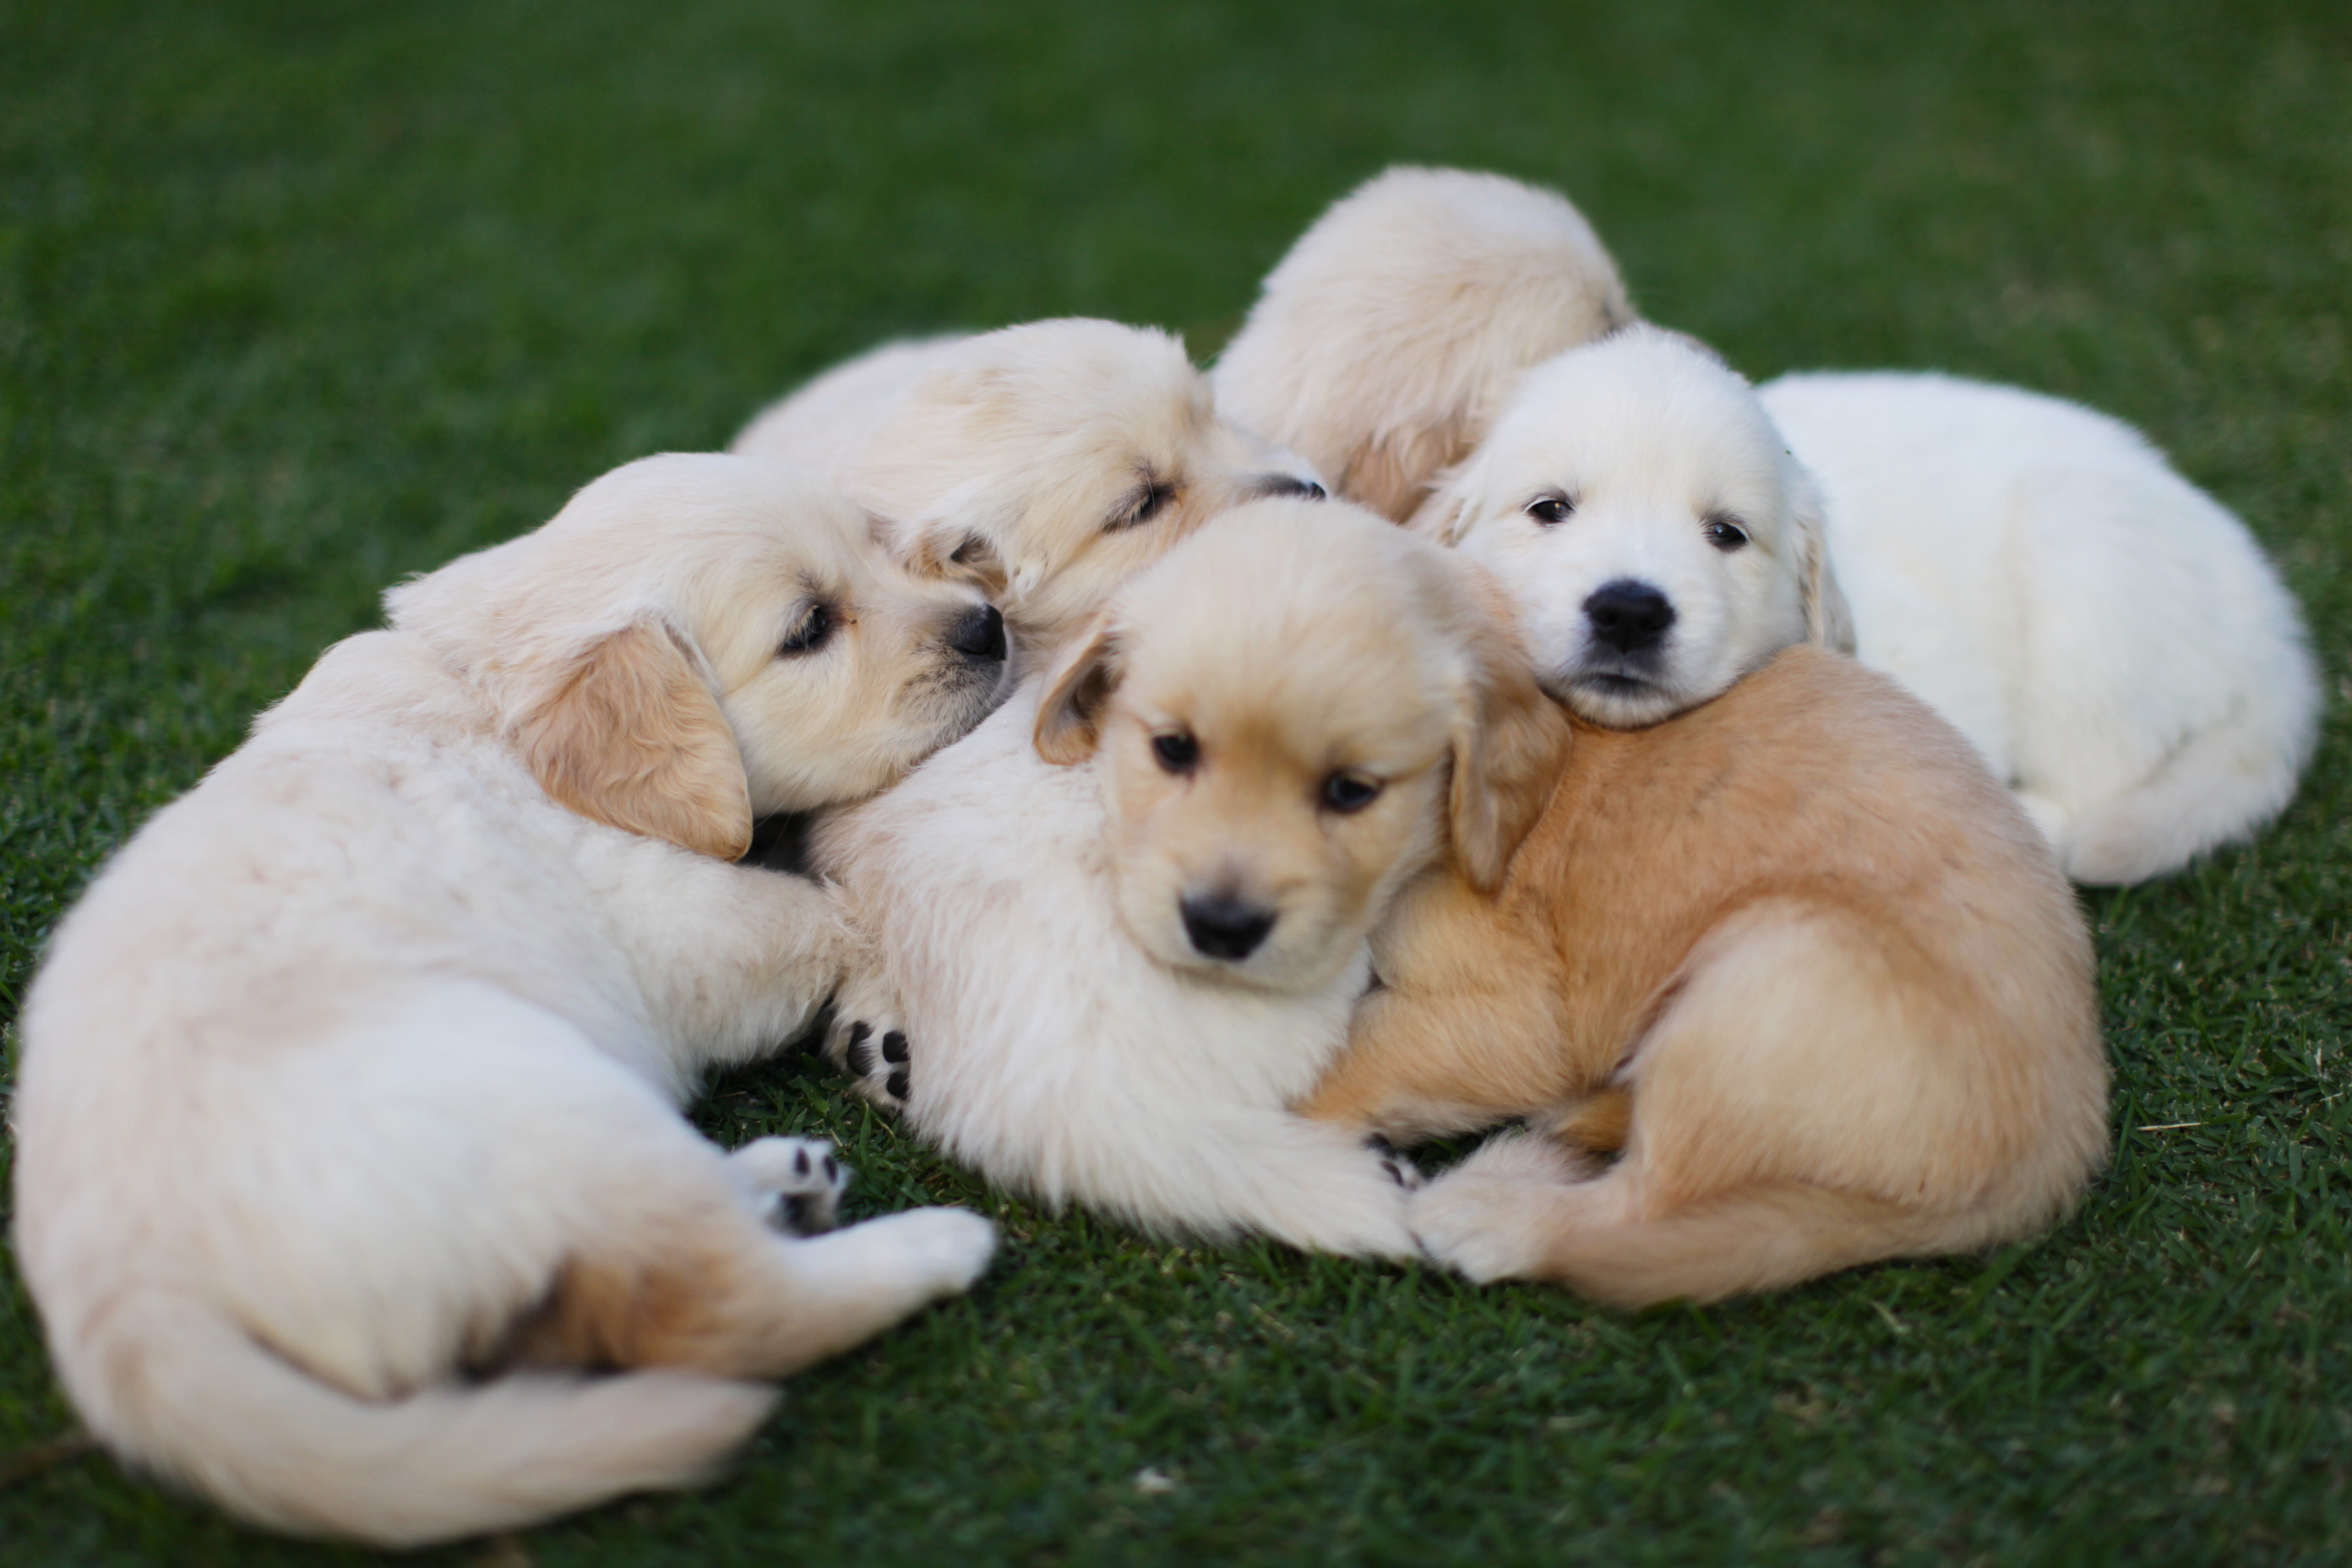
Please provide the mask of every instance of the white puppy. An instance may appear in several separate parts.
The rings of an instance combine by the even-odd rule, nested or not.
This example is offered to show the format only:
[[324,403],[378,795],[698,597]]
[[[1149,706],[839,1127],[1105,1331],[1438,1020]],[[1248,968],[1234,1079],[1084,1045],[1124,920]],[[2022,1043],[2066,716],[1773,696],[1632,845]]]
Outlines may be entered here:
[[1351,1009],[1368,983],[1367,934],[1401,885],[1449,847],[1480,885],[1491,888],[1552,782],[1555,733],[1520,650],[1476,603],[1469,574],[1449,555],[1357,508],[1264,500],[1223,517],[1135,579],[1046,676],[887,795],[834,816],[817,830],[817,863],[844,885],[881,965],[845,988],[843,1010],[887,1039],[912,1126],[990,1178],[1056,1204],[1072,1199],[1153,1228],[1214,1235],[1243,1229],[1341,1254],[1412,1253],[1396,1168],[1357,1136],[1289,1113],[1345,1043]]
[[1761,388],[1762,405],[1820,484],[1835,567],[1851,598],[1859,658],[1901,679],[1964,732],[2018,795],[2078,882],[2127,884],[2175,870],[2200,853],[2250,835],[2286,805],[2315,743],[2320,689],[2294,602],[2242,521],[2178,474],[2135,429],[2082,406],[2019,390],[1924,374],[1790,375]]
[[1386,171],[1334,205],[1300,237],[1267,278],[1244,325],[1219,356],[1213,376],[1223,416],[1301,455],[1332,481],[1340,494],[1402,522],[1415,510],[1439,472],[1470,454],[1525,368],[1633,321],[1633,311],[1613,262],[1582,216],[1560,195],[1493,174],[1401,165]]
[[1216,416],[1207,380],[1188,362],[1181,341],[1160,332],[1088,319],[1039,321],[991,332],[887,345],[825,374],[759,416],[734,441],[737,453],[818,468],[877,518],[884,542],[914,570],[971,581],[996,596],[1023,650],[1049,651],[1079,627],[1114,586],[1211,516],[1255,496],[1321,493],[1312,471]]
[[1529,372],[1475,455],[1448,475],[1414,525],[1462,549],[1511,584],[1529,617],[1521,624],[1546,689],[1593,721],[1623,728],[1654,722],[1717,695],[1789,644],[1808,639],[1851,649],[1846,605],[1828,560],[1815,491],[1743,379],[1691,339],[1644,324],[1566,353]]
[[648,458],[597,480],[538,532],[466,558],[388,595],[393,626],[337,644],[234,755],[137,834],[60,927],[26,1006],[16,1104],[16,1247],[66,1388],[95,1434],[127,1459],[192,1485],[243,1517],[285,1529],[408,1544],[529,1521],[632,1489],[688,1485],[761,1420],[774,1395],[759,1383],[847,1347],[977,1277],[993,1246],[989,1226],[961,1211],[929,1209],[798,1240],[764,1223],[795,1203],[825,1214],[842,1179],[824,1145],[772,1138],[723,1155],[675,1111],[704,1067],[748,1058],[798,1031],[837,983],[854,942],[832,897],[810,883],[736,866],[754,815],[871,793],[980,719],[1002,685],[1002,628],[969,591],[910,580],[869,547],[858,512],[815,480],[716,455]]

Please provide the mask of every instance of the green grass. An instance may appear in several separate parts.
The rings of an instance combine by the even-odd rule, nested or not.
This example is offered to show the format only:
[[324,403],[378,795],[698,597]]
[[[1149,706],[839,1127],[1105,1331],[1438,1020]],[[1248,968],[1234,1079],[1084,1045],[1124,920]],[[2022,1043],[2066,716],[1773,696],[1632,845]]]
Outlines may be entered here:
[[[1085,312],[1183,328],[1203,352],[1230,331],[1265,268],[1323,203],[1392,159],[1486,165],[1567,188],[1616,249],[1643,306],[1762,375],[1801,365],[1933,365],[2075,395],[2139,423],[2263,535],[2311,613],[2334,706],[2301,801],[2261,843],[2160,887],[2093,899],[2116,1082],[2116,1160],[2077,1218],[2037,1247],[1858,1272],[1768,1300],[1620,1318],[1553,1293],[1245,1248],[1170,1248],[990,1196],[792,1060],[729,1079],[701,1110],[714,1133],[827,1129],[852,1152],[866,1209],[950,1197],[1003,1218],[1003,1262],[977,1293],[803,1379],[729,1484],[688,1498],[631,1500],[520,1539],[422,1555],[420,1563],[2334,1563],[2352,1558],[2352,12],[2336,0],[2226,5],[1496,4],[715,4],[132,5],[0,3],[0,1016],[12,1016],[44,934],[105,853],[210,763],[401,574],[533,525],[595,472],[651,449],[716,446],[764,395],[886,334]],[[84,1457],[0,1484],[0,1562],[289,1563],[363,1557],[254,1536]],[[68,1428],[20,1287],[0,1260],[0,1458]],[[1162,1496],[1132,1484],[1147,1464],[1179,1481]]]

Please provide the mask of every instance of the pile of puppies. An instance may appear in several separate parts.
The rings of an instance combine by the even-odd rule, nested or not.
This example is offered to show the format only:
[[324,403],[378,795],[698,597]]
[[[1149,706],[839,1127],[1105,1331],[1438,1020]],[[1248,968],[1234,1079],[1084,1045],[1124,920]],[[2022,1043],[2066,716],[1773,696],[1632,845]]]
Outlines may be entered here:
[[[1594,233],[1562,198],[1490,175],[1397,169],[1336,205],[1286,258],[1211,381],[1164,334],[1080,320],[888,346],[822,377],[756,419],[728,455],[648,458],[591,484],[544,528],[393,591],[387,628],[341,643],[197,789],[149,823],[59,928],[23,1016],[15,1240],[70,1396],[116,1451],[278,1528],[414,1543],[538,1519],[626,1489],[690,1484],[767,1414],[772,1380],[971,1284],[994,1245],[977,1215],[932,1208],[827,1231],[846,1174],[823,1143],[772,1137],[722,1154],[677,1116],[698,1073],[790,1039],[835,1000],[826,1047],[868,1095],[993,1181],[1159,1229],[1444,1262],[1475,1279],[1544,1277],[1621,1304],[1776,1288],[1858,1262],[2027,1236],[2070,1205],[2104,1156],[2105,1082],[2087,935],[2066,879],[2134,881],[2252,832],[2284,805],[2312,744],[2317,688],[2290,600],[2241,525],[2112,420],[2025,393],[1924,376],[1796,376],[1757,391],[1696,342],[1640,321]],[[814,811],[814,881],[741,863],[757,816]],[[1521,1123],[1426,1184],[1398,1145]]]

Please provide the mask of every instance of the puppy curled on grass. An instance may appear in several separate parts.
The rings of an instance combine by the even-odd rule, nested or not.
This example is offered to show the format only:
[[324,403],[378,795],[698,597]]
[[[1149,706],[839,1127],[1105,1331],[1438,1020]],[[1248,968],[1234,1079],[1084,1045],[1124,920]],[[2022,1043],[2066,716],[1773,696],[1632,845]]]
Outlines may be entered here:
[[1432,1255],[1474,1279],[1548,1279],[1622,1307],[1767,1290],[1882,1258],[1975,1249],[2037,1233],[2070,1207],[2105,1157],[2106,1065],[2097,1032],[2090,941],[2070,889],[2035,830],[1957,732],[1890,679],[1820,648],[1792,647],[1714,700],[1638,731],[1579,723],[1557,789],[1495,892],[1450,869],[1415,883],[1374,937],[1378,988],[1359,1007],[1347,1053],[1303,1108],[1307,1115],[1404,1143],[1528,1119],[1414,1194],[1408,1220]]
[[1471,453],[1524,368],[1632,322],[1634,312],[1614,263],[1585,219],[1563,196],[1495,174],[1398,165],[1334,204],[1297,242],[1267,278],[1245,323],[1219,356],[1213,374],[1219,408],[1226,417],[1298,453],[1326,476],[1339,494],[1403,522],[1441,472]]
[[1445,478],[1415,524],[1454,540],[1507,576],[1543,583],[1531,614],[1562,700],[1603,724],[1645,724],[1711,697],[1781,647],[1802,639],[1854,651],[1937,707],[2005,780],[2076,880],[2123,884],[2161,874],[2255,828],[2284,807],[2314,741],[2317,684],[2294,603],[2240,522],[2179,478],[2132,431],[2089,411],[2021,392],[1918,375],[1791,377],[1757,393],[1710,353],[1681,335],[1642,326],[1566,353],[1528,373],[1477,453]]
[[1312,470],[1218,416],[1207,380],[1187,360],[1181,342],[1162,332],[1097,320],[1061,318],[979,334],[887,344],[826,374],[757,416],[733,442],[736,453],[806,466],[829,475],[876,518],[883,542],[914,571],[974,583],[998,600],[1024,662],[1038,662],[1076,630],[1116,585],[1209,517],[1253,497],[1321,493]]
[[1354,506],[1266,500],[1220,517],[1132,581],[1039,681],[887,795],[832,816],[816,831],[816,862],[843,885],[879,966],[845,986],[843,1012],[866,1021],[913,1068],[897,1082],[913,1129],[991,1179],[1056,1204],[1074,1201],[1154,1230],[1214,1236],[1251,1230],[1301,1247],[1376,1257],[1412,1255],[1398,1166],[1359,1135],[1290,1113],[1342,1046],[1350,1009],[1369,981],[1366,936],[1399,887],[1447,848],[1465,877],[1490,887],[1547,790],[1561,721],[1455,558]]
[[66,1388],[92,1431],[119,1455],[274,1528],[405,1545],[528,1522],[633,1489],[691,1485],[762,1420],[776,1397],[763,1383],[848,1347],[975,1279],[992,1250],[992,1227],[966,1212],[929,1208],[801,1238],[770,1222],[826,1224],[845,1174],[822,1142],[768,1137],[724,1154],[677,1114],[702,1069],[751,1058],[801,1030],[838,982],[856,944],[828,891],[736,864],[757,814],[871,795],[985,714],[1004,683],[1002,626],[971,590],[911,579],[870,545],[860,513],[816,479],[735,458],[666,456],[631,464],[585,488],[541,531],[463,559],[387,595],[391,627],[339,643],[196,789],[156,816],[110,863],[59,928],[25,1007],[15,1176],[15,1246]]

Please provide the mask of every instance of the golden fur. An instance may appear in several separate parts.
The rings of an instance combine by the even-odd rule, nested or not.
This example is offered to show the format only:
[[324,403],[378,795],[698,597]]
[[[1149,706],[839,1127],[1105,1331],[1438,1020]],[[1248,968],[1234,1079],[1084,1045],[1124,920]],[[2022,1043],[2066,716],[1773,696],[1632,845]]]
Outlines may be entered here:
[[[1771,1289],[1876,1258],[1975,1247],[2032,1233],[2067,1209],[2105,1155],[2105,1083],[2085,925],[2045,844],[1958,734],[1888,679],[1820,649],[1797,646],[1715,700],[1642,731],[1577,724],[1556,792],[1491,898],[1447,870],[1416,883],[1374,938],[1379,988],[1360,1005],[1348,1053],[1305,1105],[1306,1112],[1406,1142],[1528,1116],[1538,1131],[1496,1141],[1414,1196],[1411,1219],[1425,1246],[1474,1278],[1546,1277],[1620,1305]],[[1604,1169],[1595,1153],[1622,1141],[1622,1155]]]

